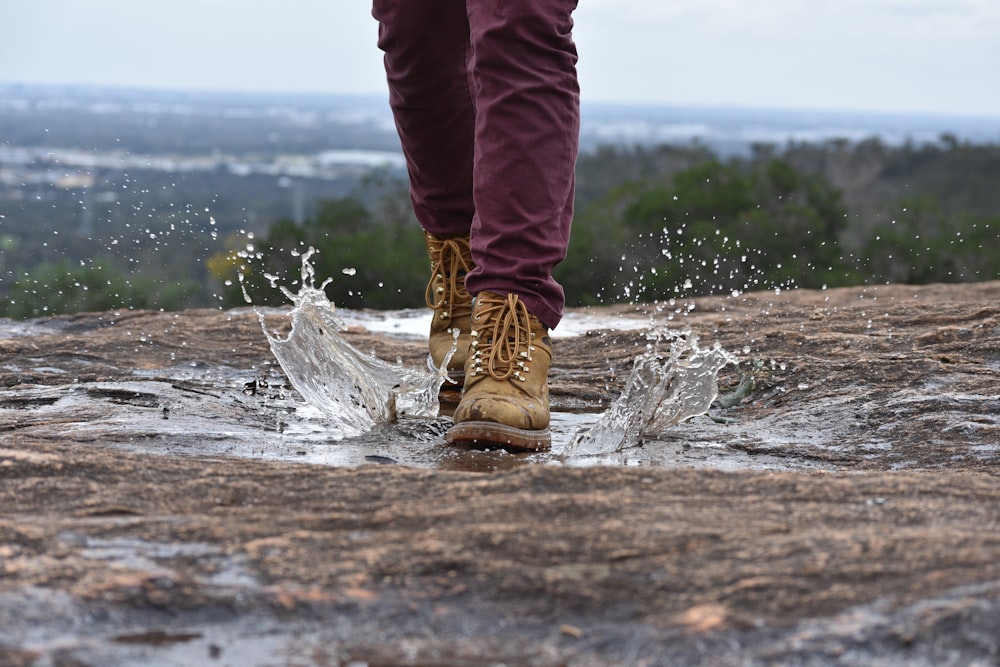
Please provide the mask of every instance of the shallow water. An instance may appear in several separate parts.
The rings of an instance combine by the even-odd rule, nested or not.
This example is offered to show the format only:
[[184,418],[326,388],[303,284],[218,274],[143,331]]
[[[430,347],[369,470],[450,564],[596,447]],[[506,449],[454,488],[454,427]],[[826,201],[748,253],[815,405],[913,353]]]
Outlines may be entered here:
[[[167,454],[238,457],[338,466],[387,463],[458,470],[494,471],[530,463],[577,465],[711,465],[722,452],[722,432],[698,444],[664,443],[662,434],[689,416],[703,413],[716,395],[716,372],[730,357],[720,349],[701,350],[695,337],[666,331],[649,335],[649,348],[623,397],[604,412],[587,411],[588,406],[556,406],[551,418],[552,446],[550,451],[528,454],[458,449],[443,443],[454,404],[439,402],[442,373],[383,360],[354,348],[340,333],[349,322],[405,339],[426,337],[428,313],[420,310],[394,314],[336,310],[314,283],[308,253],[303,259],[302,288],[290,297],[293,310],[258,309],[260,320],[291,319],[291,332],[285,338],[264,328],[264,333],[284,373],[273,367],[243,368],[202,361],[163,368],[133,369],[130,379],[19,388],[0,409],[25,429],[26,408],[40,431],[55,427],[65,439],[96,440],[133,451]],[[602,318],[574,312],[558,333],[563,337],[599,330],[649,328],[649,316]],[[730,452],[728,465],[768,465]],[[16,327],[8,335],[28,335],[38,332]],[[698,432],[718,426],[704,418]],[[287,389],[286,377],[296,390]]]
[[[0,321],[5,385],[0,388],[0,426],[10,437],[106,445],[151,454],[235,457],[341,466],[393,463],[417,467],[490,471],[528,464],[705,467],[728,469],[907,469],[951,465],[987,466],[995,462],[998,423],[993,344],[996,324],[980,306],[968,308],[976,339],[954,343],[950,331],[914,316],[909,286],[898,297],[894,336],[851,329],[854,313],[809,315],[760,315],[761,309],[773,310],[768,298],[744,304],[743,324],[733,326],[708,307],[694,316],[692,324],[704,335],[716,335],[746,358],[736,370],[728,366],[723,377],[727,388],[746,375],[758,380],[750,396],[735,409],[711,408],[715,418],[730,417],[730,424],[698,416],[662,427],[628,397],[649,398],[647,387],[658,381],[665,397],[682,385],[669,380],[673,353],[684,363],[700,359],[692,337],[666,330],[654,336],[649,314],[604,309],[571,313],[577,329],[560,327],[557,335],[594,334],[564,343],[571,351],[553,384],[552,451],[530,454],[461,450],[443,444],[450,421],[447,404],[421,417],[399,407],[401,369],[433,384],[438,381],[413,353],[422,348],[427,312],[333,311],[324,297],[316,303],[320,325],[336,333],[336,317],[356,327],[366,321],[388,333],[371,337],[354,329],[348,340],[380,341],[379,348],[405,355],[405,365],[351,352],[352,363],[375,364],[391,373],[391,380],[374,383],[387,411],[372,417],[361,401],[351,403],[363,424],[351,431],[289,387],[275,360],[261,350],[264,334],[245,320],[254,313],[251,307],[218,315],[219,334],[241,319],[242,340],[257,350],[244,356],[229,356],[227,343],[205,358],[169,337],[207,314],[134,314],[120,327],[121,316],[40,320],[24,323]],[[608,387],[624,385],[633,362],[615,347],[620,339],[636,350],[637,329],[649,332],[647,353],[656,373],[637,376],[620,399],[634,423],[609,413]],[[726,355],[709,349],[707,373],[690,378],[710,383],[692,394],[707,402],[716,394],[714,368]],[[318,358],[319,397],[361,395],[352,381],[345,395],[330,391],[324,358]],[[259,310],[278,330],[287,330],[288,308]],[[591,447],[604,419],[614,427],[604,445]],[[857,292],[823,294],[823,309],[829,297],[853,304]],[[951,309],[935,321],[951,324]],[[386,419],[389,405],[396,407],[395,419]],[[608,332],[614,329],[634,331],[620,336]]]
[[[447,380],[447,358],[439,370],[428,361],[428,370],[406,368],[400,363],[392,364],[355,348],[341,334],[347,327],[321,287],[316,288],[311,249],[302,256],[301,287],[297,293],[282,289],[293,303],[291,333],[284,339],[268,331],[261,314],[261,323],[271,349],[292,385],[307,403],[325,415],[327,430],[345,438],[364,435],[411,418],[433,420],[439,415],[439,390]],[[558,457],[608,455],[641,443],[644,437],[660,434],[675,425],[696,416],[706,414],[718,394],[718,372],[737,359],[717,345],[708,349],[701,348],[696,334],[671,331],[665,326],[650,327],[648,351],[636,359],[624,392],[602,413],[571,425],[564,414],[553,420],[553,454]]]

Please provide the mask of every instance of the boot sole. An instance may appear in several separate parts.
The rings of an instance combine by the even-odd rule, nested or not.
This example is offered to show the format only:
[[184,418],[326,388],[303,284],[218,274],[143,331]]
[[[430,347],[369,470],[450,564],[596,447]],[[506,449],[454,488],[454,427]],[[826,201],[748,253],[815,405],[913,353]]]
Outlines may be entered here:
[[446,435],[447,443],[453,445],[462,445],[480,449],[496,447],[511,451],[537,451],[549,449],[551,445],[551,435],[549,429],[533,430],[521,429],[493,422],[477,421],[467,421],[456,424],[449,429]]

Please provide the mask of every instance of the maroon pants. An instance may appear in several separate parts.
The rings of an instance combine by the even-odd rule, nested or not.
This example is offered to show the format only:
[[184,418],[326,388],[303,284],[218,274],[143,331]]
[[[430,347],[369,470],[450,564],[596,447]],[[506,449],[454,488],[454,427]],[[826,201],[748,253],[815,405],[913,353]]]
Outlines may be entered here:
[[408,166],[413,207],[422,226],[435,236],[448,237],[469,234],[476,268],[465,282],[472,295],[485,290],[517,294],[546,327],[555,327],[563,313],[564,293],[550,272],[566,256],[574,198],[574,171],[579,139],[579,90],[576,73],[577,52],[571,36],[576,0],[373,0],[373,15],[379,22],[379,47],[384,51],[390,103]]

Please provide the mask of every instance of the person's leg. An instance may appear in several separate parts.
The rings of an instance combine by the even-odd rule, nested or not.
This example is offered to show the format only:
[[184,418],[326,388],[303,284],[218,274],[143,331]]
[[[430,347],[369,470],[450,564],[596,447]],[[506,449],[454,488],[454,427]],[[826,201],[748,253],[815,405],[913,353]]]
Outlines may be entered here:
[[516,293],[546,327],[555,327],[562,315],[565,294],[550,272],[566,255],[573,209],[574,174],[579,138],[579,89],[576,72],[577,52],[571,35],[576,0],[468,0],[473,95],[475,100],[475,144],[473,186],[475,209],[471,235],[472,255],[477,267],[466,280],[470,292],[490,291],[501,295]]
[[468,79],[469,31],[465,0],[374,0],[372,14],[379,23],[378,47],[383,50],[389,90],[389,100],[408,167],[411,196],[416,217],[426,231],[441,239],[468,235],[475,210],[473,198],[473,171],[475,110]]
[[473,188],[476,210],[471,236],[472,256],[478,266],[467,276],[466,285],[475,298],[472,315],[471,346],[465,370],[465,387],[447,438],[450,443],[534,450],[550,446],[547,378],[552,352],[547,330],[559,323],[564,307],[564,291],[552,277],[551,271],[566,255],[573,207],[574,175],[579,133],[579,92],[575,70],[576,52],[571,35],[574,0],[468,0],[474,97],[476,105],[476,143]]
[[389,99],[408,168],[411,198],[415,214],[424,230],[432,274],[426,292],[426,303],[434,311],[428,340],[432,363],[440,368],[456,341],[451,331],[457,328],[460,333],[455,353],[448,364],[449,375],[458,385],[464,381],[464,367],[470,343],[471,297],[465,287],[465,277],[473,266],[468,239],[474,213],[473,170],[475,111],[468,78],[469,34],[465,0],[373,0],[373,15],[379,22],[379,46],[384,52],[384,62],[389,88]]

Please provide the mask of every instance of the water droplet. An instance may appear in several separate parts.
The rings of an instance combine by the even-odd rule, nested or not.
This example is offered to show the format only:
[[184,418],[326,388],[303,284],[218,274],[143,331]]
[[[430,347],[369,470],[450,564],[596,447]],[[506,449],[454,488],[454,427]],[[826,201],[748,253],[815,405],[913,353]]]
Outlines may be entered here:
[[677,333],[663,329],[651,332],[655,339],[667,342],[670,351],[662,352],[656,344],[636,360],[625,389],[592,428],[576,435],[565,453],[576,455],[594,455],[614,452],[636,444],[646,436],[661,433],[670,427],[693,416],[705,414],[718,394],[717,374],[724,366],[737,360],[718,345],[706,350],[699,347],[697,336],[689,332]]
[[284,287],[280,288],[293,302],[291,333],[283,340],[266,329],[262,314],[257,314],[272,351],[292,384],[307,402],[319,409],[331,419],[333,429],[342,437],[363,434],[378,425],[386,424],[402,416],[434,418],[439,410],[438,392],[447,375],[446,367],[451,355],[442,362],[442,369],[433,369],[429,372],[406,369],[357,350],[339,334],[346,328],[323,290],[329,279],[318,288],[314,286],[315,271],[309,261],[315,250],[311,248],[302,257],[302,282],[298,293],[294,294]]

